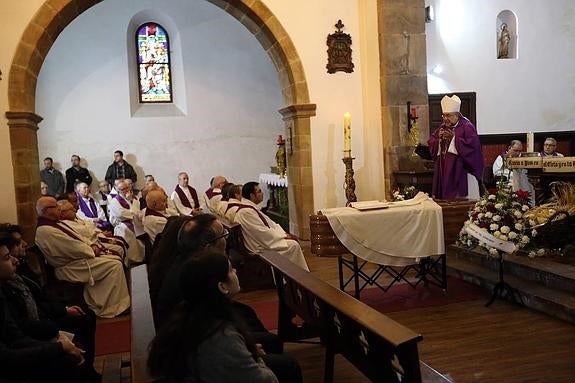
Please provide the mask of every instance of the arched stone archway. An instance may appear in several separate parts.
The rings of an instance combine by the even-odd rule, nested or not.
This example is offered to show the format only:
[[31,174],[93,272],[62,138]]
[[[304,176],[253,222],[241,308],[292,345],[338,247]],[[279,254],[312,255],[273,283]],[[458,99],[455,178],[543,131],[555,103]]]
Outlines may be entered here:
[[[42,118],[35,113],[37,79],[44,60],[56,39],[68,24],[85,11],[104,0],[46,0],[26,28],[14,55],[8,79],[9,110],[6,114],[9,125],[18,219],[19,224],[23,226],[28,238],[33,234],[35,223],[35,201],[39,195],[39,184],[40,180],[37,135],[38,125]],[[261,0],[206,0],[233,16],[250,31],[269,55],[277,71],[285,106],[280,110],[285,124],[287,135],[292,141],[293,152],[288,156],[288,169],[291,230],[305,239],[309,238],[308,216],[313,212],[313,184],[311,168],[310,118],[315,115],[315,105],[309,103],[309,93],[302,64],[292,41],[278,20]]]

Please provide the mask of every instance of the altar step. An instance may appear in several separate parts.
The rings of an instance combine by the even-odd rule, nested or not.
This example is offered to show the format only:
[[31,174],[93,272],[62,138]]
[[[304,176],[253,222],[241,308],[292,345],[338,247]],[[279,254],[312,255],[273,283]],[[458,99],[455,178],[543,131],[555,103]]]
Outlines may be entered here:
[[[575,259],[564,259],[542,258],[531,259],[523,256],[505,256],[505,281],[515,288],[525,306],[543,312],[560,319],[575,323]],[[452,246],[448,250],[448,258],[447,262],[448,274],[485,288],[491,291],[498,281],[498,260],[480,253]]]

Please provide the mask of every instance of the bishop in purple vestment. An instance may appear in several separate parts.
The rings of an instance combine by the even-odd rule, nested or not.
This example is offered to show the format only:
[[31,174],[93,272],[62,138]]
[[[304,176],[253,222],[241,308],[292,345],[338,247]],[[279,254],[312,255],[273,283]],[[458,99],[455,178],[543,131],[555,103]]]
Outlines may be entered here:
[[433,198],[449,200],[459,198],[465,198],[469,195],[468,184],[468,176],[474,176],[473,183],[481,186],[484,164],[480,141],[475,127],[470,121],[459,113],[461,101],[457,95],[451,97],[445,96],[441,101],[443,122],[439,128],[433,133],[428,142],[431,154],[435,162],[433,182]]

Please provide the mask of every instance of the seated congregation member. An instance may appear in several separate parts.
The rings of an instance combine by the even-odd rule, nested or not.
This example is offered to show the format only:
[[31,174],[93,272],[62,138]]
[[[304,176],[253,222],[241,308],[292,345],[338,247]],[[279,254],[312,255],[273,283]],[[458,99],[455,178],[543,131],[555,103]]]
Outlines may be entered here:
[[235,197],[229,199],[226,214],[226,218],[241,225],[241,227],[247,249],[254,253],[259,254],[265,251],[274,251],[286,257],[291,261],[305,270],[310,271],[301,248],[295,237],[285,232],[281,226],[272,220],[258,209],[257,205],[263,201],[263,193],[257,182],[247,182],[240,190],[239,185],[234,185],[231,191]]
[[110,218],[110,222],[114,227],[114,234],[123,238],[128,244],[127,260],[134,263],[142,262],[145,257],[145,247],[143,243],[136,238],[145,233],[142,223],[142,213],[140,209],[139,201],[135,196],[129,184],[123,180],[117,182],[117,188],[118,194],[110,200],[108,205]]
[[48,186],[45,182],[41,181],[40,184],[40,194],[43,196],[48,196],[49,194],[48,190]]
[[217,214],[217,207],[222,198],[222,188],[227,182],[226,178],[222,176],[214,176],[211,181],[210,188],[206,190],[203,196],[204,198],[204,205],[209,209],[212,214]]
[[543,149],[539,154],[540,157],[563,157],[564,155],[556,151],[557,146],[557,142],[554,138],[548,137],[550,138],[546,138],[543,145]]
[[513,191],[520,190],[531,192],[531,206],[535,206],[535,193],[534,186],[529,181],[527,177],[527,169],[508,169],[505,160],[508,158],[519,157],[523,150],[523,145],[521,141],[517,140],[512,140],[505,154],[497,156],[492,168],[494,176],[505,177],[507,184],[511,187]]
[[188,174],[184,172],[180,172],[178,175],[178,185],[176,185],[175,190],[172,192],[171,197],[179,214],[184,215],[198,215],[203,213],[197,193],[195,189],[189,185],[189,179]]
[[71,156],[71,160],[72,166],[66,170],[65,174],[66,176],[66,193],[75,192],[75,187],[78,183],[83,182],[87,184],[89,189],[92,182],[92,178],[87,169],[80,166],[80,157],[75,154]]
[[[245,325],[235,312],[232,299],[240,290],[239,282],[235,271],[226,256],[214,247],[191,258],[183,264],[180,275],[176,284],[183,300],[175,309],[173,313],[152,342],[148,362],[149,368],[153,376],[161,378],[166,382],[286,382],[297,383],[302,381],[300,368],[293,359],[280,355],[274,360],[271,354],[265,355],[253,340]],[[268,367],[265,360],[272,357]]]
[[89,307],[100,317],[115,317],[127,309],[131,304],[122,262],[115,256],[102,255],[99,246],[89,246],[81,235],[69,226],[60,221],[60,214],[56,200],[51,197],[41,197],[36,204],[38,219],[35,242],[43,253],[49,264],[55,268],[55,277],[61,280],[84,283],[84,298]]
[[57,202],[59,211],[60,221],[62,224],[70,228],[80,235],[82,240],[91,247],[98,248],[100,255],[106,255],[115,257],[124,262],[127,253],[128,245],[126,241],[121,237],[115,236],[110,232],[104,232],[96,227],[92,222],[83,220],[77,218],[77,207],[75,207],[67,200],[60,200]]
[[131,179],[134,184],[137,180],[137,176],[136,173],[131,165],[123,159],[124,153],[120,150],[116,150],[114,153],[114,161],[108,168],[105,176],[105,180],[109,183],[109,185],[113,186],[115,181],[119,179]]
[[21,235],[19,227],[15,225],[3,225],[0,229],[0,235],[8,235],[10,239],[9,249],[10,253],[17,261],[17,267],[13,277],[0,285],[9,306],[12,315],[20,330],[28,336],[38,340],[49,341],[58,337],[60,330],[74,334],[74,342],[87,352],[84,355],[86,372],[93,382],[101,381],[101,375],[93,368],[95,340],[96,318],[94,312],[89,309],[74,305],[67,306],[63,303],[47,297],[38,283],[19,272],[21,263],[26,259],[26,248],[27,244]]
[[[223,253],[226,246],[226,238],[228,233],[214,215],[204,214],[193,218],[183,223],[178,232],[177,247],[175,256],[165,257],[169,254],[161,254],[165,256],[163,268],[167,270],[161,277],[161,281],[157,281],[157,273],[152,273],[150,281],[151,291],[153,286],[160,285],[153,307],[155,311],[156,325],[159,329],[177,305],[183,299],[178,287],[178,283],[182,266],[189,259],[196,256],[206,249],[216,249]],[[263,344],[266,351],[272,353],[281,353],[283,349],[283,344],[276,335],[268,332],[260,321],[255,312],[250,306],[234,301],[235,311],[242,317],[251,333],[258,342]],[[152,278],[156,279],[152,284]]]
[[90,193],[90,189],[88,184],[84,182],[79,182],[76,186],[76,194],[79,205],[79,209],[76,216],[80,219],[93,222],[98,229],[109,231],[113,230],[112,226],[108,221],[105,213],[101,206],[95,200]]
[[146,193],[146,202],[147,206],[144,210],[143,224],[145,232],[148,234],[152,243],[153,244],[157,235],[163,232],[165,226],[169,215],[167,211],[167,202],[168,198],[164,192],[159,190],[153,190]]
[[53,159],[50,157],[46,157],[44,160],[44,164],[45,168],[40,171],[41,181],[45,183],[48,187],[47,195],[53,196],[57,198],[65,193],[65,181],[62,173],[53,167]]
[[[88,382],[83,365],[84,361],[83,357],[84,351],[76,346],[65,336],[60,336],[53,341],[39,341],[24,335],[13,318],[10,306],[1,288],[0,290],[0,382],[22,382],[33,383],[48,382],[49,378],[56,377],[58,382],[67,383]],[[0,235],[0,287],[13,278],[17,261],[10,253],[8,246],[11,239],[6,235]]]

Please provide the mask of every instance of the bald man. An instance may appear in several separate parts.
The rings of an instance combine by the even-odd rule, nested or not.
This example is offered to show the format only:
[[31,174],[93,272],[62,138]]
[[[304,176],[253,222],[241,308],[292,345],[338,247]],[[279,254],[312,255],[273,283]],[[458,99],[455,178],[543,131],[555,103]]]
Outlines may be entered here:
[[204,200],[204,204],[211,213],[217,214],[218,210],[218,205],[222,198],[222,187],[228,182],[224,176],[214,176],[211,181],[210,188],[206,190],[203,196]]
[[170,215],[167,210],[168,204],[168,198],[163,190],[151,190],[146,193],[146,200],[147,206],[144,210],[143,224],[145,232],[149,235],[151,242],[154,243],[156,236],[163,231],[167,221],[167,219]]
[[41,197],[37,202],[36,207],[38,219],[35,242],[44,254],[49,264],[54,267],[56,277],[61,280],[84,283],[84,298],[89,307],[100,317],[109,318],[117,316],[130,307],[130,299],[122,263],[117,257],[104,255],[95,247],[90,246],[79,233],[60,219],[60,210],[55,199],[51,197]]

